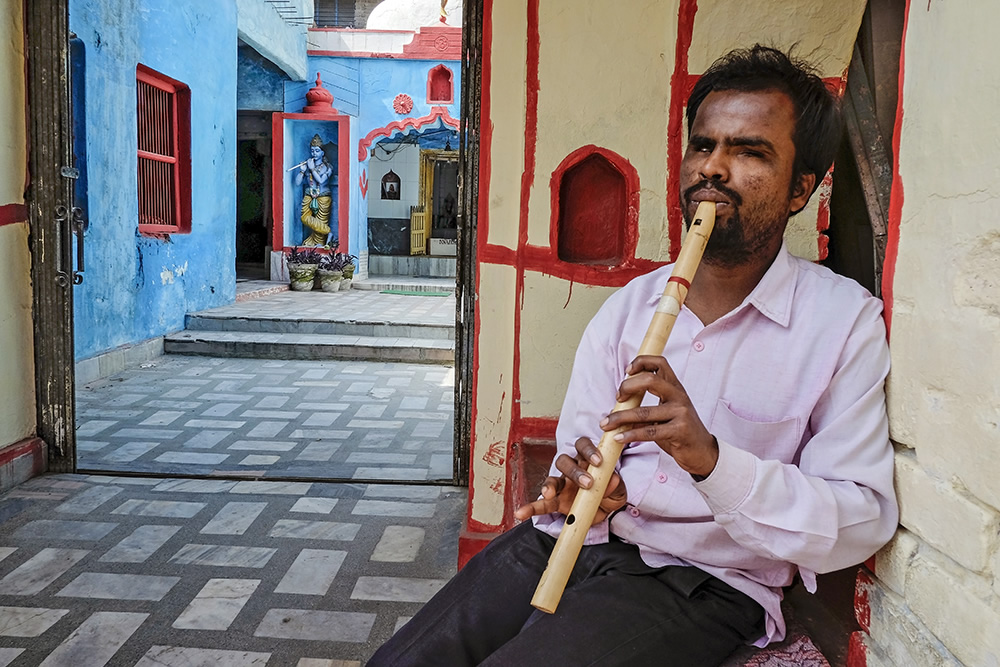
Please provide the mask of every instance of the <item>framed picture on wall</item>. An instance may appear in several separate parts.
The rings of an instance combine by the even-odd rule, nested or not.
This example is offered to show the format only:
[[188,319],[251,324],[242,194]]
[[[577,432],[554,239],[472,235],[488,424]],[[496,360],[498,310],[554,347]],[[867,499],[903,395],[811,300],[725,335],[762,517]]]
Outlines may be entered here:
[[381,178],[381,200],[400,200],[400,188],[401,182],[399,176],[390,170]]

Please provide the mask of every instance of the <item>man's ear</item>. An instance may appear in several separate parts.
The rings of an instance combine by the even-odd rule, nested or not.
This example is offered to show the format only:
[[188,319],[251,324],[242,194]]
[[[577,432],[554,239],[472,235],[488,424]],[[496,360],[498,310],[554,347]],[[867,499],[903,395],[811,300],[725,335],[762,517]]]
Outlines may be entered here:
[[799,176],[792,189],[791,194],[791,199],[789,205],[789,211],[790,215],[794,215],[801,211],[806,205],[813,192],[816,179],[816,175],[812,173],[804,173]]

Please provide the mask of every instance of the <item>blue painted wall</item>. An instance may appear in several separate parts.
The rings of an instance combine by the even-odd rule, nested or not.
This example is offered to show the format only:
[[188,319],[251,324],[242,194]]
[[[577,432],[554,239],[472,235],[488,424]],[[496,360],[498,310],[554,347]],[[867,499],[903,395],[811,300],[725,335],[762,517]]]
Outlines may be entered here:
[[[390,58],[353,58],[326,56],[310,56],[308,60],[309,75],[306,82],[285,82],[285,112],[299,113],[306,102],[305,95],[314,85],[316,72],[320,73],[325,87],[334,95],[334,107],[352,117],[348,170],[342,167],[340,185],[350,187],[349,252],[355,256],[367,251],[368,235],[368,201],[362,195],[359,181],[362,169],[368,174],[368,158],[360,164],[357,159],[359,142],[373,130],[406,118],[417,118],[429,115],[433,106],[445,106],[452,118],[460,118],[461,85],[460,61],[437,61]],[[453,103],[449,105],[429,104],[427,100],[427,77],[430,70],[442,63],[452,70],[454,90]],[[394,97],[403,92],[413,99],[413,109],[405,115],[397,114],[393,107]],[[369,182],[367,196],[378,196],[378,182]],[[446,139],[442,137],[435,147],[442,147]],[[457,149],[457,142],[453,141],[452,146]]]
[[250,46],[241,44],[238,50],[237,106],[239,110],[283,111],[284,106],[284,82],[290,78],[275,65],[263,57]]
[[[83,41],[86,52],[86,161],[90,226],[86,236],[86,271],[84,283],[75,289],[75,342],[77,359],[84,359],[119,346],[130,344],[182,329],[186,313],[232,302],[235,298],[237,17],[235,0],[141,0],[70,0],[70,29]],[[188,85],[191,89],[192,233],[172,235],[166,241],[137,234],[136,65],[140,63]]]

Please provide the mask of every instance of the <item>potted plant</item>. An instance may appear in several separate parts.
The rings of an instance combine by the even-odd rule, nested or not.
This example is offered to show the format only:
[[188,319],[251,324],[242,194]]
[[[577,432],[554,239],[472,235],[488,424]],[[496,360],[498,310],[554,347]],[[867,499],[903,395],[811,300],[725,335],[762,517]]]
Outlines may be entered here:
[[358,259],[356,256],[344,253],[338,253],[342,258],[342,271],[343,279],[341,285],[341,289],[350,289],[353,281],[353,275],[355,270],[355,266],[354,262]]
[[321,256],[316,274],[321,290],[325,292],[335,292],[341,290],[341,283],[343,279],[343,261],[339,253],[332,253]]
[[317,270],[320,258],[320,254],[314,249],[301,250],[297,248],[292,248],[289,253],[287,263],[290,280],[290,289],[297,291],[309,291],[313,289]]

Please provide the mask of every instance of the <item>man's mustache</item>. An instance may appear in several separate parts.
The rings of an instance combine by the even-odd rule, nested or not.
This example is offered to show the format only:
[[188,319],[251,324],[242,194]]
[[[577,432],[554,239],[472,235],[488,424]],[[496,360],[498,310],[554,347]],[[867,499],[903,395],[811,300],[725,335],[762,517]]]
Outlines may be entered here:
[[713,190],[723,195],[735,206],[740,206],[742,203],[742,197],[735,191],[727,187],[717,180],[704,180],[686,189],[683,194],[685,202],[690,203],[692,195],[698,191],[707,190]]

